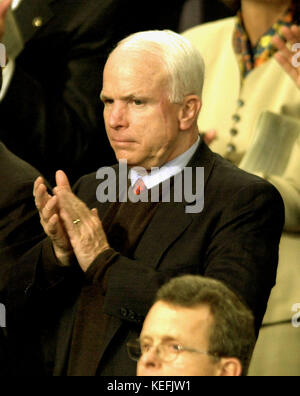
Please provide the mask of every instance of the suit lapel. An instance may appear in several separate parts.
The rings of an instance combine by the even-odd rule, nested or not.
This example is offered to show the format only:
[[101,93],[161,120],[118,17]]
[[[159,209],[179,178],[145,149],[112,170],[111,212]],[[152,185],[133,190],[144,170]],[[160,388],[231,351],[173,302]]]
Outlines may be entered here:
[[185,214],[185,206],[181,203],[160,203],[156,213],[144,234],[135,252],[135,259],[140,259],[147,265],[153,268],[157,267],[163,254],[168,248],[186,229],[192,223],[192,216]]
[[190,167],[194,168],[199,167],[203,167],[205,171],[204,174],[204,184],[206,188],[206,186],[208,181],[216,160],[216,154],[214,154],[202,140],[196,152],[186,167]]

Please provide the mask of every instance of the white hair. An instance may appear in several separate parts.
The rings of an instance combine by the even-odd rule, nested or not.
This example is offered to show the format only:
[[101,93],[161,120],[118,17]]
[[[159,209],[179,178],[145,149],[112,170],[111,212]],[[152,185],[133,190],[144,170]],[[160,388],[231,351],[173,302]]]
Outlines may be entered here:
[[180,35],[170,30],[154,30],[135,33],[127,37],[118,43],[116,49],[123,48],[157,56],[162,62],[168,74],[169,80],[169,87],[170,91],[169,98],[171,103],[182,103],[186,95],[196,94],[201,100],[203,87],[205,68],[203,59],[199,51],[186,39]]

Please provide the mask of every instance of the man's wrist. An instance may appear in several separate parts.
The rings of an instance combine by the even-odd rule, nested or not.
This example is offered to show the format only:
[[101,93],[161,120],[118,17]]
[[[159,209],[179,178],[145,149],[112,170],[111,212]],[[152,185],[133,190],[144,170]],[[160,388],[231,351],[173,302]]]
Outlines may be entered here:
[[57,260],[57,264],[62,267],[69,267],[73,264],[75,256],[74,255],[73,251],[67,252],[69,253],[63,252],[59,249],[55,248],[55,246],[53,246],[54,252]]
[[109,269],[116,259],[120,254],[112,248],[110,246],[110,248],[104,251],[99,255],[97,257],[90,265],[86,272],[85,273],[86,280],[90,282],[90,283],[97,282],[101,281],[103,278],[107,273],[108,267]]
[[83,271],[86,273],[95,260],[97,260],[98,257],[107,251],[111,249],[111,248],[108,243],[107,243],[102,246],[89,257],[89,258],[84,260],[84,263],[83,261],[79,261],[79,263]]

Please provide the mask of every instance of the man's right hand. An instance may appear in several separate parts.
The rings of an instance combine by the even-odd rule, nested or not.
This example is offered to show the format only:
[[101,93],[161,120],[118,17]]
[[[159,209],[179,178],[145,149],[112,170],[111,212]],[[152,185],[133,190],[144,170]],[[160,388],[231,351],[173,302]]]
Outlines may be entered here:
[[203,136],[204,142],[209,146],[216,138],[217,140],[217,131],[213,129],[203,133],[201,133],[202,138]]
[[0,42],[2,39],[4,34],[5,28],[5,17],[8,10],[11,4],[12,0],[4,0],[0,1]]
[[52,242],[55,254],[62,266],[69,266],[72,258],[74,254],[73,249],[70,243],[69,238],[60,219],[59,214],[58,200],[56,196],[53,196],[48,193],[45,183],[42,177],[40,177],[35,181],[33,194],[35,198],[35,203],[40,215],[41,223],[45,232],[51,240]]
[[[285,42],[277,35],[272,39],[273,44],[277,47],[279,51],[275,54],[275,58],[284,69],[290,76],[294,81],[300,90],[300,66],[293,64],[293,59],[297,53],[290,48],[295,44],[300,44],[300,27],[294,24],[291,28],[284,26],[281,31],[287,42]],[[299,63],[298,57],[296,57],[296,63]]]

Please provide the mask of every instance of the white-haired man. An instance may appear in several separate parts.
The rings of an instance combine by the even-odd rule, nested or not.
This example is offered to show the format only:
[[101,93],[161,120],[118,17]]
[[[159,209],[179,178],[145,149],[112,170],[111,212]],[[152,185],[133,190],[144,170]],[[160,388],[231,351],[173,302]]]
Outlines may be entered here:
[[[66,175],[62,172],[56,174],[57,185],[52,195],[48,193],[41,177],[36,181],[34,189],[35,200],[44,229],[49,238],[23,259],[36,264],[33,277],[24,284],[28,300],[41,304],[41,309],[49,315],[49,305],[56,316],[61,312],[54,375],[134,375],[136,368],[127,355],[126,342],[139,332],[145,316],[159,287],[169,279],[182,273],[195,273],[221,279],[242,298],[254,313],[258,331],[276,274],[278,246],[284,220],[282,199],[275,188],[263,180],[239,170],[220,157],[212,153],[199,137],[197,120],[200,109],[204,67],[201,55],[181,36],[169,31],[140,32],[122,41],[109,56],[105,67],[101,98],[104,103],[104,116],[108,137],[120,164],[112,169],[118,174],[126,159],[130,172],[125,175],[125,188],[129,177],[129,196],[141,198],[127,200],[120,196],[105,203],[99,203],[99,172],[82,178],[72,192]],[[158,192],[159,199],[142,200],[168,180],[171,201],[166,202],[164,189]],[[124,187],[122,174],[113,187],[108,181],[107,188],[120,192]],[[196,193],[191,200],[178,194],[187,189]],[[178,180],[192,169],[192,178],[184,177],[181,186]],[[205,206],[201,205],[205,190]]]

